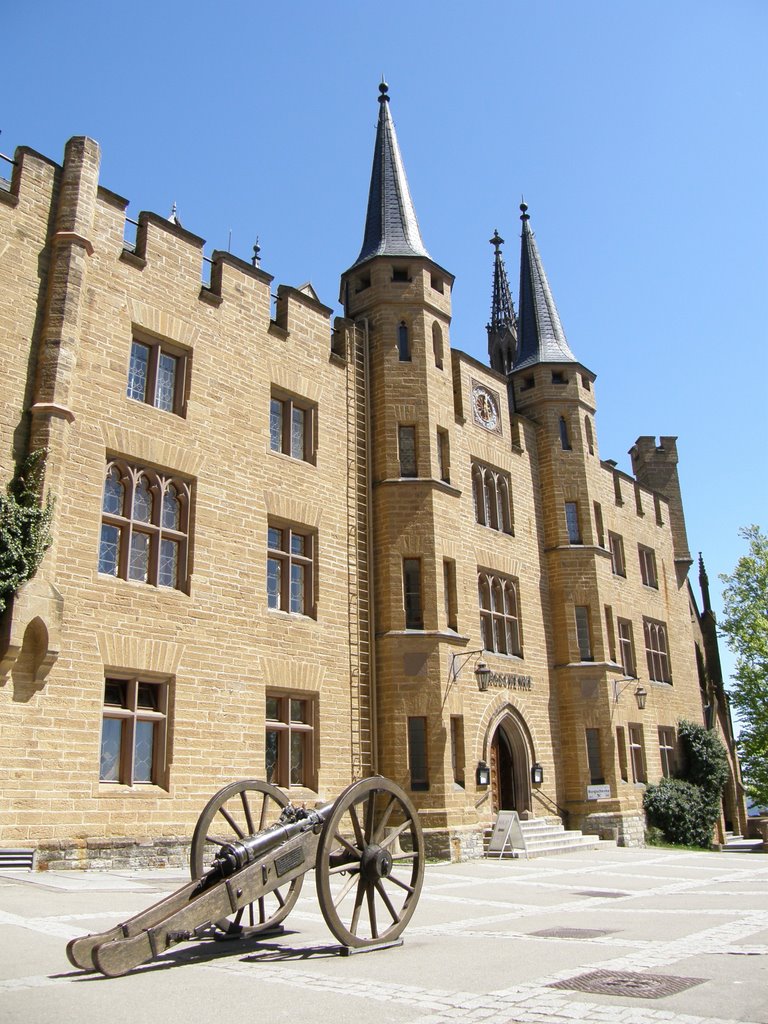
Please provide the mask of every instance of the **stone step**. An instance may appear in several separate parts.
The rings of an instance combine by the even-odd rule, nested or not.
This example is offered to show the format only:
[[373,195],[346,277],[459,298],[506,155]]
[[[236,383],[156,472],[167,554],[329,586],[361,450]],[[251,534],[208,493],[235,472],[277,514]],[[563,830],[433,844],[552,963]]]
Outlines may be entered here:
[[585,835],[578,830],[566,830],[560,820],[555,818],[527,819],[520,822],[525,842],[525,850],[515,848],[505,850],[502,858],[496,853],[489,853],[487,848],[492,834],[492,828],[486,828],[484,835],[484,845],[486,854],[489,858],[508,859],[531,857],[549,856],[582,850],[592,850],[616,845],[615,842],[600,840],[598,836]]
[[746,839],[741,836],[731,836],[726,838],[726,842],[719,847],[720,852],[735,853],[740,853],[765,852],[765,845],[762,839]]

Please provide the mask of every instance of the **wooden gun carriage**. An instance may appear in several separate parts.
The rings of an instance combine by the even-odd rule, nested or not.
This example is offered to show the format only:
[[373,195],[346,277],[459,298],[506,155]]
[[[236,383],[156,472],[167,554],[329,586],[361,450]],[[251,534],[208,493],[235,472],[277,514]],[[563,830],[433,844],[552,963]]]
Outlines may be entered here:
[[314,867],[318,900],[325,921],[345,953],[402,943],[400,937],[418,903],[424,872],[424,840],[417,814],[407,795],[391,781],[378,775],[352,784],[333,802],[314,810],[294,807],[279,788],[257,779],[230,783],[211,798],[201,814],[192,837],[190,863],[192,880],[174,893],[111,930],[71,940],[66,949],[70,963],[83,970],[97,970],[109,977],[122,975],[180,942],[203,937],[210,929],[217,938],[248,938],[282,930],[281,924],[298,899],[305,874]]

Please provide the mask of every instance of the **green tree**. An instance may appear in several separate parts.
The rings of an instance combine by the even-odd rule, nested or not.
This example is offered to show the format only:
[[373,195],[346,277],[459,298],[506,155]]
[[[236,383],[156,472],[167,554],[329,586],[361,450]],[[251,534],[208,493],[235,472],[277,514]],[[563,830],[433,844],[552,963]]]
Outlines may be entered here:
[[731,703],[736,711],[741,728],[738,743],[743,775],[748,792],[758,804],[768,805],[768,538],[756,525],[740,529],[740,535],[749,542],[749,553],[740,558],[733,572],[719,576],[725,587],[723,594],[724,614],[719,626],[737,660],[730,690]]
[[49,495],[44,504],[40,497],[42,475],[47,449],[38,449],[30,454],[16,470],[4,493],[0,492],[0,614],[22,584],[33,577],[51,540],[50,529],[54,503]]

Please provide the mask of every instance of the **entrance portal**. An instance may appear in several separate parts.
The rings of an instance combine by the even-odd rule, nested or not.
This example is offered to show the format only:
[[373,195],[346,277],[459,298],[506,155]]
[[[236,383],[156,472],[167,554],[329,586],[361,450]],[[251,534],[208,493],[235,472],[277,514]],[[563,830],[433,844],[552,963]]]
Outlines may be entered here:
[[507,713],[499,722],[493,734],[490,745],[491,790],[493,813],[503,810],[514,810],[521,814],[526,811],[531,811],[530,758],[528,742],[521,723],[511,713]]

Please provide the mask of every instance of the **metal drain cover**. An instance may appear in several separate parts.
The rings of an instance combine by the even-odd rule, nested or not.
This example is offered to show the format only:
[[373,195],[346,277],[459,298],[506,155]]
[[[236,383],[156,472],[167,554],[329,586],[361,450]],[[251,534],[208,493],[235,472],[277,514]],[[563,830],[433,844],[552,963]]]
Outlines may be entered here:
[[538,937],[566,938],[579,939],[589,939],[602,937],[614,933],[615,930],[593,929],[570,927],[563,927],[561,928],[553,928],[537,931],[529,934]]
[[598,898],[623,898],[635,894],[625,891],[593,890],[576,892],[576,895],[579,895]]
[[549,987],[599,994],[613,995],[647,999],[657,999],[676,994],[703,982],[707,979],[680,977],[642,973],[601,970],[588,973],[563,981],[552,983]]

